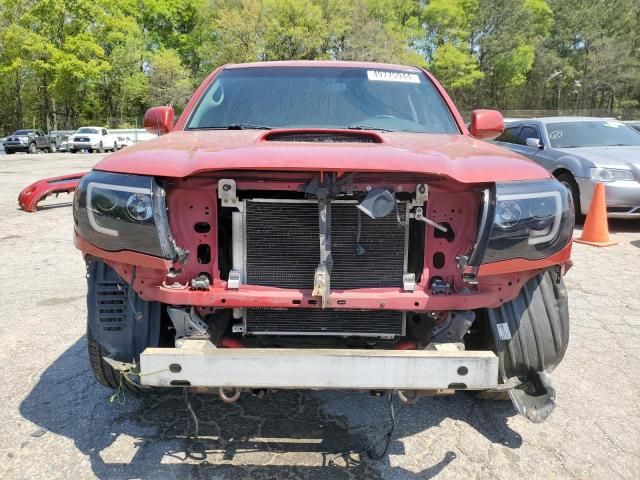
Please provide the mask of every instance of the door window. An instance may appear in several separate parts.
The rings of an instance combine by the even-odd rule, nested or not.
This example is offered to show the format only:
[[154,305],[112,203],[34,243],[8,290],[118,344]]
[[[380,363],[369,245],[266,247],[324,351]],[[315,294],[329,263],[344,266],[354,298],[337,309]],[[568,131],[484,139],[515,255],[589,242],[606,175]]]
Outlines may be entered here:
[[496,138],[496,141],[504,142],[509,143],[517,143],[518,137],[518,132],[521,127],[517,126],[513,127],[506,128],[500,136]]
[[517,143],[522,145],[526,145],[526,138],[536,138],[542,141],[539,131],[536,127],[530,126],[526,126],[522,128],[522,129],[518,137],[518,141]]

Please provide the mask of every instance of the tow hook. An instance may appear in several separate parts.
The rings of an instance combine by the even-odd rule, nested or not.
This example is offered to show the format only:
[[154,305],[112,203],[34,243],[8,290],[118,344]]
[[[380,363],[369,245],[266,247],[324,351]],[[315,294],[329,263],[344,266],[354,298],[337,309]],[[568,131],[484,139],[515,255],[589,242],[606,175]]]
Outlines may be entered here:
[[[218,393],[222,401],[226,403],[234,403],[240,398],[241,392],[239,388],[229,388],[221,387],[218,389]],[[229,391],[232,394],[228,394]]]

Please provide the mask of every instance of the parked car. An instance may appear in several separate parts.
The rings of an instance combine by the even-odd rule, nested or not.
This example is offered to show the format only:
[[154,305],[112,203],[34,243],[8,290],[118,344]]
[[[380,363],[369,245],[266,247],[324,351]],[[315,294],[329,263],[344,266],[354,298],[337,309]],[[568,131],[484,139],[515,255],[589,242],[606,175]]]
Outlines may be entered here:
[[56,134],[56,139],[58,147],[58,151],[61,152],[68,152],[69,150],[69,143],[70,135],[59,134],[57,136]]
[[508,124],[503,134],[496,139],[496,143],[527,157],[544,167],[570,190],[577,213],[587,215],[595,185],[599,182],[606,183],[606,200],[608,216],[614,218],[640,218],[640,133],[618,120],[587,117],[550,117],[522,120]]
[[115,136],[111,135],[107,129],[102,127],[82,127],[77,130],[70,139],[69,150],[72,153],[76,153],[77,151],[86,150],[90,153],[97,152],[104,152],[106,149],[114,152],[117,150],[117,140]]
[[133,140],[128,136],[117,136],[117,148],[120,149],[130,146],[134,144]]
[[626,121],[628,122],[624,122],[632,128],[640,132],[640,121]]
[[57,151],[57,144],[55,139],[45,135],[43,131],[32,129],[24,129],[16,131],[4,140],[4,149],[6,154],[13,154],[16,152],[26,152],[32,154],[36,154],[39,150],[54,153]]
[[75,245],[84,253],[88,271],[88,344],[90,364],[98,381],[112,388],[138,391],[159,387],[215,389],[226,402],[236,401],[242,392],[292,388],[318,388],[399,391],[402,400],[459,390],[478,390],[488,397],[511,397],[517,410],[533,421],[543,421],[556,405],[549,374],[563,357],[569,338],[567,295],[562,278],[570,264],[573,212],[568,191],[541,167],[505,149],[479,140],[499,135],[504,127],[500,113],[489,110],[473,111],[469,130],[441,85],[423,69],[396,65],[348,62],[280,62],[224,66],[206,78],[174,127],[172,107],[154,107],[145,114],[145,128],[161,136],[108,156],[79,181],[74,200]]

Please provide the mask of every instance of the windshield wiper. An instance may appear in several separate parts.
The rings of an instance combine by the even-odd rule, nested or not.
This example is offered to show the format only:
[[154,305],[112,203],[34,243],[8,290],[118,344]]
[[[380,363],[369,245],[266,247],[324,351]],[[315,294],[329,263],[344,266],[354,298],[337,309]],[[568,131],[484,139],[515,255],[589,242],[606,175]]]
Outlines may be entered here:
[[393,132],[394,130],[377,127],[370,126],[364,125],[350,125],[345,127],[348,129],[353,130],[374,130],[386,132]]
[[246,130],[270,130],[274,127],[267,126],[248,124],[231,124],[223,126],[212,126],[194,127],[188,129],[190,130]]

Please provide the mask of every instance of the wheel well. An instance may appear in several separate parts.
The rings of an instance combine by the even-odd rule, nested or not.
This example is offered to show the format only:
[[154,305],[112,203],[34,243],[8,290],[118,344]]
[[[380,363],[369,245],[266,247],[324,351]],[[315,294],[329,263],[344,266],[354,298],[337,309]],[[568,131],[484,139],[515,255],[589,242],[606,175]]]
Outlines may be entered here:
[[569,170],[565,168],[558,168],[552,172],[553,176],[557,178],[559,176],[565,174],[570,175],[572,179],[574,179],[575,186],[579,193],[579,187],[577,183],[576,181],[575,183],[575,177],[573,173]]
[[555,176],[553,177],[557,177],[562,174],[568,174],[572,176],[573,177],[574,176],[572,172],[569,170],[565,168],[559,168],[555,170],[551,173]]

